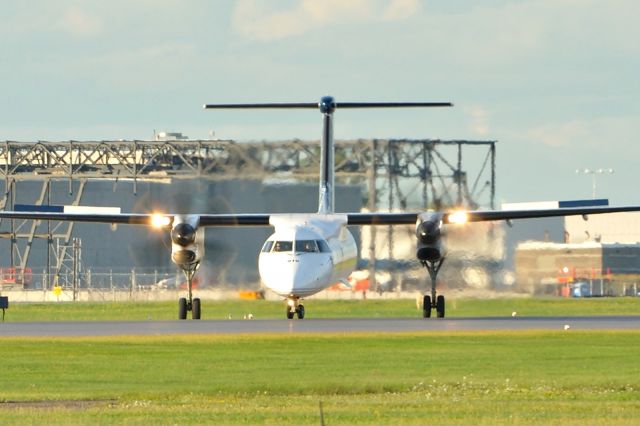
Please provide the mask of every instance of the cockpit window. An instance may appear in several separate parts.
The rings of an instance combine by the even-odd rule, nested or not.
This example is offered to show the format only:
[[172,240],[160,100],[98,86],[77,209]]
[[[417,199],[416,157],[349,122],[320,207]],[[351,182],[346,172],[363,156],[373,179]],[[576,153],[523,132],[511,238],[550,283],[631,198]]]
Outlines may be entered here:
[[317,244],[315,240],[296,240],[295,245],[295,251],[298,252],[319,252]]
[[329,246],[325,240],[316,240],[317,243],[319,248],[320,248],[320,252],[327,253],[331,252],[331,250]]
[[266,241],[261,251],[266,253],[271,251],[272,248],[274,244],[274,241]]
[[297,240],[295,241],[266,241],[262,248],[262,252],[292,252],[294,249],[294,242],[295,244],[295,252],[300,253],[316,253],[320,252],[325,253],[332,252],[325,240]]
[[274,246],[273,249],[274,252],[291,252],[293,249],[293,242],[291,241],[276,241]]

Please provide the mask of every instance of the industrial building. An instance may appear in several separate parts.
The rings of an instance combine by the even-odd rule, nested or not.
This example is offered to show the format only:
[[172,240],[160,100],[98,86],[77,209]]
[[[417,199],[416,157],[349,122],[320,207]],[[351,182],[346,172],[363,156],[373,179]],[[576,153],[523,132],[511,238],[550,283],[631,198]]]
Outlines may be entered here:
[[516,287],[520,290],[541,294],[552,294],[581,297],[588,296],[629,295],[638,295],[638,285],[640,285],[640,213],[618,213],[607,215],[592,215],[585,219],[579,216],[560,218],[545,221],[546,226],[563,229],[562,241],[539,240],[519,243],[515,249],[515,257]]
[[[0,145],[0,176],[4,185],[4,195],[0,207],[10,210],[20,204],[43,206],[62,205],[98,208],[119,207],[122,211],[137,212],[159,211],[216,213],[235,212],[312,212],[317,208],[318,142],[289,141],[240,143],[217,140],[189,140],[178,134],[157,133],[154,141],[111,141],[5,142]],[[336,151],[337,211],[381,210],[420,210],[453,206],[493,208],[495,195],[495,141],[389,140],[337,141]],[[97,273],[107,273],[111,286],[117,273],[128,283],[143,281],[132,277],[140,273],[146,274],[145,282],[154,283],[172,269],[166,235],[138,227],[4,220],[0,224],[0,264],[7,282],[28,283],[22,276],[29,270],[29,285],[34,288],[49,288],[54,282],[69,285],[71,275],[78,286],[98,285]],[[204,283],[219,286],[240,284],[257,286],[256,254],[271,230],[263,228],[245,229],[207,229],[205,262],[201,273]],[[358,249],[366,260],[363,266],[375,275],[376,269],[413,261],[414,256],[398,258],[393,246],[397,235],[412,232],[408,229],[386,230],[386,244],[379,244],[376,236]],[[469,150],[473,153],[473,161],[467,160]]]
[[[20,204],[41,206],[62,205],[120,209],[124,212],[162,211],[207,213],[312,212],[317,208],[318,142],[293,141],[240,143],[216,140],[190,140],[178,133],[157,133],[154,141],[124,141],[6,142],[0,145],[0,176],[4,189],[0,207],[10,209]],[[623,213],[603,216],[555,218],[516,221],[510,227],[502,223],[479,223],[449,228],[447,238],[448,256],[439,279],[446,288],[512,289],[526,292],[568,295],[587,280],[590,294],[634,294],[639,269],[640,214]],[[389,140],[357,140],[336,142],[337,211],[402,211],[459,206],[470,209],[495,207],[495,141]],[[50,288],[53,284],[104,287],[158,284],[177,274],[169,258],[169,236],[140,227],[4,220],[0,222],[0,283],[34,288]],[[354,227],[362,261],[359,266],[371,277],[387,277],[380,284],[371,279],[372,290],[423,290],[427,278],[415,260],[415,240],[413,227]],[[272,229],[258,228],[210,228],[206,230],[206,255],[200,275],[201,285],[259,287],[255,256]]]

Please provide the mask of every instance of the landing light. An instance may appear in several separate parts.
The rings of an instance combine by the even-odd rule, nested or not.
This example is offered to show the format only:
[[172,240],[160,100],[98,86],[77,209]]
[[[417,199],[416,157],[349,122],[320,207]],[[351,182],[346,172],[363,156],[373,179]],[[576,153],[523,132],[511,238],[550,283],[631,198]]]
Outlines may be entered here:
[[457,211],[450,214],[449,213],[448,219],[448,223],[459,224],[463,224],[467,222],[468,220],[468,216],[467,212],[463,211]]
[[156,228],[162,228],[170,225],[171,221],[171,217],[160,214],[153,214],[151,218],[151,225]]

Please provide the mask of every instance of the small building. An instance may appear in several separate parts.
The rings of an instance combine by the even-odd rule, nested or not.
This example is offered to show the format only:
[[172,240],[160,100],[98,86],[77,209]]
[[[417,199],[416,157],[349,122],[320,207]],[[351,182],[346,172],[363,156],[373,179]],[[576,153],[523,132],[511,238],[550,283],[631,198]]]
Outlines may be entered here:
[[638,295],[640,280],[640,244],[620,243],[606,243],[590,241],[581,243],[529,242],[518,243],[515,254],[516,287],[520,290],[538,294],[551,294],[565,296],[611,296]]

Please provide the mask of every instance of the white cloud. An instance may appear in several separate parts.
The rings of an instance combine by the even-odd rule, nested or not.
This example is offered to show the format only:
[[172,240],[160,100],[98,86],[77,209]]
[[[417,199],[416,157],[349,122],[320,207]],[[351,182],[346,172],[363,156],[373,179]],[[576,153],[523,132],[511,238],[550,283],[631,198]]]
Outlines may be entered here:
[[350,1],[338,0],[326,0],[322,1],[312,0],[303,0],[299,8],[304,14],[310,16],[314,22],[321,24],[326,24],[335,21],[344,21],[354,19],[365,19],[370,17],[372,10],[372,3],[366,0],[354,0]]
[[422,9],[422,3],[418,0],[392,0],[387,7],[383,14],[384,19],[391,21],[406,19],[411,17],[419,13]]
[[155,89],[160,90],[164,87],[170,87],[186,78],[192,70],[184,64],[195,63],[197,59],[195,46],[187,43],[174,43],[170,42],[148,46],[141,48],[110,52],[95,57],[89,62],[83,61],[75,66],[83,67],[88,74],[95,75],[95,81],[107,87],[117,87],[119,91],[124,88],[137,90],[142,89]]
[[485,109],[479,106],[475,106],[470,110],[471,122],[471,128],[472,132],[476,135],[485,137],[490,134],[489,118],[490,116],[489,112]]
[[74,6],[72,6],[65,11],[63,16],[58,24],[58,28],[73,35],[85,37],[95,36],[101,33],[104,27],[102,21],[96,16],[86,11]]
[[289,7],[276,10],[270,7],[273,3],[268,3],[258,0],[239,0],[236,4],[233,14],[233,28],[243,36],[249,39],[261,41],[276,40],[303,34],[317,29],[345,23],[372,22],[387,20],[400,20],[408,18],[422,9],[419,0],[392,0],[382,2],[378,1],[356,0],[347,1],[341,0],[303,0],[295,2]]
[[233,15],[232,21],[234,29],[248,39],[269,40],[282,38],[299,34],[305,31],[305,22],[298,10],[288,10],[269,13],[264,10],[257,1],[247,0],[237,2]]
[[532,129],[530,133],[531,139],[538,141],[549,147],[567,147],[578,140],[585,140],[589,135],[587,124],[581,120],[573,120],[568,122],[552,125],[546,125]]
[[635,137],[640,131],[640,124],[635,116],[613,116],[615,117],[578,118],[559,123],[545,125],[536,127],[527,132],[528,139],[542,143],[550,148],[564,148],[578,152],[583,151],[591,153],[600,153],[604,147],[608,153],[614,152],[621,153],[628,151],[637,151]]

